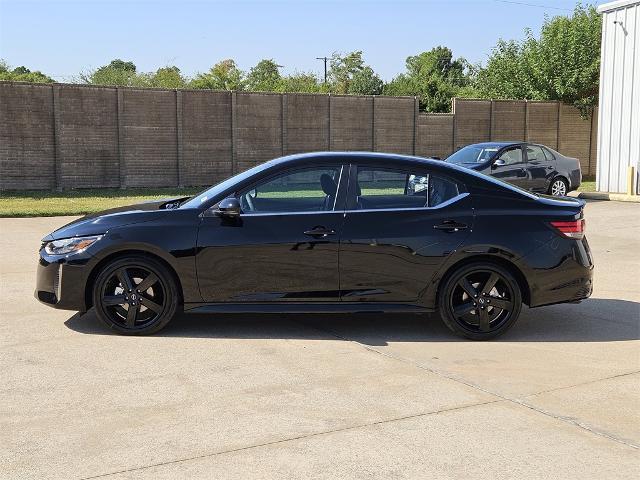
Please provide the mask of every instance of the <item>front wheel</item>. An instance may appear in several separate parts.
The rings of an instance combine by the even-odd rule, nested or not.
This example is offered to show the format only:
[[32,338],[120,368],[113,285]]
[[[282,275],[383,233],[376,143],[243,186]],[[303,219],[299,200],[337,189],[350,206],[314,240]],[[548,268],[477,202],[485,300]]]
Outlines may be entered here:
[[554,196],[566,196],[568,192],[569,187],[567,181],[560,177],[556,177],[552,182],[549,188],[549,193]]
[[502,267],[491,263],[479,262],[462,266],[451,273],[445,279],[439,295],[439,310],[444,323],[456,335],[475,340],[485,340],[494,338],[506,332],[517,320],[521,311],[522,301],[521,291],[516,280],[510,272]]
[[176,283],[167,268],[157,260],[141,256],[122,257],[107,265],[97,276],[93,289],[93,302],[98,318],[116,332],[126,335],[144,335],[154,333],[163,328],[174,316],[178,303],[178,296]]

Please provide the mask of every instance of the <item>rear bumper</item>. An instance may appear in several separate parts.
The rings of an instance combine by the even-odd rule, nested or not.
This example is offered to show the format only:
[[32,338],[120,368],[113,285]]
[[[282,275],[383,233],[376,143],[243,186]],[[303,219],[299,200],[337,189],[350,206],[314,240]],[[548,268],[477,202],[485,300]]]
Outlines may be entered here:
[[530,289],[530,306],[535,307],[559,303],[578,302],[591,296],[593,289],[593,262],[587,239],[578,240],[560,239],[542,247],[545,251],[537,251],[525,258],[525,260],[532,270]]
[[572,191],[577,189],[581,185],[582,177],[581,169],[579,168],[569,172],[569,191]]
[[55,256],[49,256],[41,249],[37,268],[35,297],[43,303],[54,308],[67,310],[86,311],[85,288],[89,269],[87,265],[91,257],[85,254],[74,255],[72,261]]

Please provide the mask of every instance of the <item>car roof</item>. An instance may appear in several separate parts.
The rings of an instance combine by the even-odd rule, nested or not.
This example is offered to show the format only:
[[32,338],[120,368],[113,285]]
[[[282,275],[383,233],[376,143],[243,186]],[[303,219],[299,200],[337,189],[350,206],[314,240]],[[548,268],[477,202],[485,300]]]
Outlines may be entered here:
[[303,163],[308,161],[319,160],[329,163],[333,161],[339,162],[364,160],[377,162],[394,161],[416,162],[431,166],[439,167],[443,167],[443,162],[439,160],[428,159],[423,157],[399,154],[361,151],[321,151],[317,152],[310,152],[290,155],[281,157],[266,162],[272,166],[299,163]]
[[467,145],[465,146],[491,147],[503,147],[513,145],[519,145],[528,142],[520,141],[494,141],[492,142],[483,142]]

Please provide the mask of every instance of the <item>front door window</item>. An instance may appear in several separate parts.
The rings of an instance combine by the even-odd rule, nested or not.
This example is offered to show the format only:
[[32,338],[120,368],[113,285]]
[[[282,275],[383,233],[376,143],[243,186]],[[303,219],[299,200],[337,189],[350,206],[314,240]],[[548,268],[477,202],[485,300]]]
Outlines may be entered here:
[[334,209],[340,176],[341,166],[327,167],[321,167],[289,171],[261,182],[240,193],[241,206],[244,213],[272,213],[323,212],[330,211]]

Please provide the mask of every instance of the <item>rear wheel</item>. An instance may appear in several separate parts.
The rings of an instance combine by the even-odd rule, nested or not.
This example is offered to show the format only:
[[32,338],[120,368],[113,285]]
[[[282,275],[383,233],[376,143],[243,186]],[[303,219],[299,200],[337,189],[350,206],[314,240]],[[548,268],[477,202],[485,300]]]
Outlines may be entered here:
[[452,332],[460,336],[475,340],[484,340],[497,337],[507,331],[517,320],[521,311],[522,299],[521,293],[518,283],[510,272],[501,266],[484,262],[479,262],[460,267],[445,278],[439,297],[439,308],[443,321]]
[[556,196],[566,196],[569,188],[568,183],[564,178],[556,177],[552,182],[549,188],[549,194]]
[[121,257],[103,268],[96,279],[93,290],[93,302],[98,318],[117,333],[128,335],[144,335],[154,333],[163,328],[174,316],[178,302],[178,296],[176,284],[171,274],[164,265],[153,259],[141,256]]

